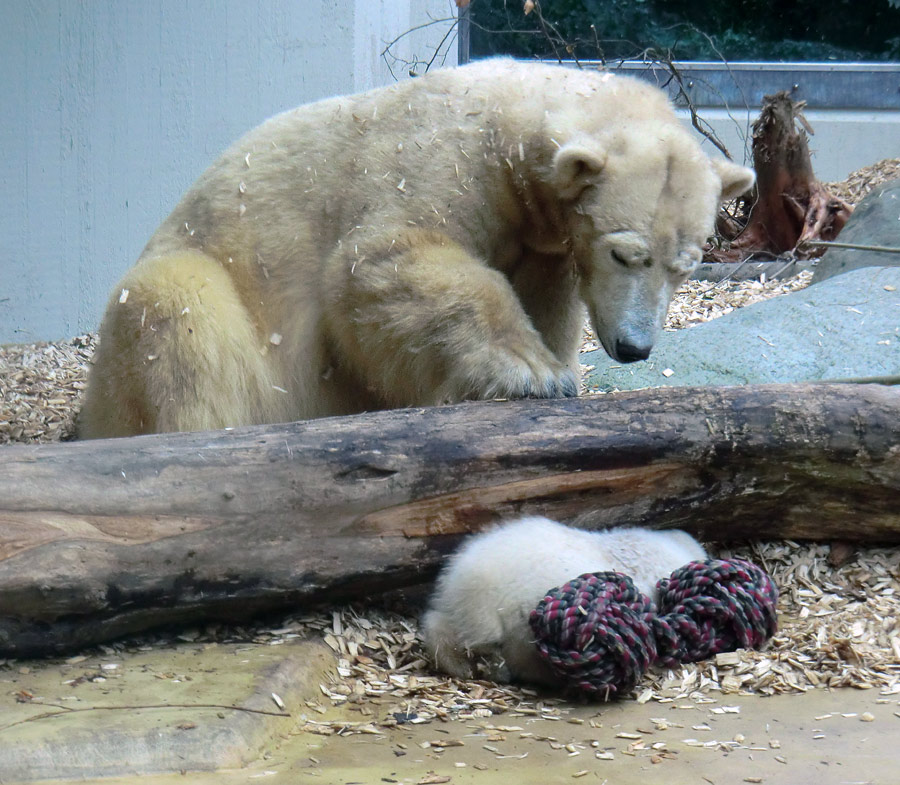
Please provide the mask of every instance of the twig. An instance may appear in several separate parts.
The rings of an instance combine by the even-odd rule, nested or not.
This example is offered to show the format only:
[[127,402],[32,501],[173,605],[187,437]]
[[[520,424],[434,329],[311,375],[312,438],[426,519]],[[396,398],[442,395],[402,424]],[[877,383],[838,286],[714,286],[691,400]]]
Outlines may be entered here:
[[444,17],[446,18],[432,19],[429,21],[412,27],[402,33],[386,44],[381,53],[383,57],[396,43],[407,37],[412,33],[442,23],[452,23],[455,25],[458,21],[456,17]]
[[778,279],[781,274],[791,266],[795,264],[797,260],[792,258],[783,265],[777,272],[773,274],[770,278],[772,280]]
[[[534,8],[533,10],[535,13],[543,34],[545,38],[552,48],[555,56],[561,65],[563,61],[556,44],[549,32],[548,25],[543,16],[539,0],[536,0],[534,4]],[[553,28],[553,32],[558,32]]]
[[599,38],[595,24],[591,24],[590,27],[594,39],[594,43],[596,47],[599,59],[604,68],[605,68],[607,64],[604,52],[601,46]]
[[820,246],[833,247],[856,250],[860,250],[884,253],[900,253],[900,247],[867,245],[834,241],[814,240],[804,240],[800,245],[804,247],[815,246]]
[[888,376],[860,377],[839,378],[820,380],[815,380],[815,383],[830,384],[877,384],[891,386],[900,384],[900,376],[896,375]]
[[695,130],[712,143],[728,160],[733,160],[733,156],[712,130],[708,128],[708,124],[699,116],[692,100],[687,91],[681,74],[670,57],[666,58],[656,57],[655,59],[668,70],[677,85],[679,94],[685,101],[691,117],[691,123]]
[[[435,48],[434,52],[429,60],[425,64],[425,71],[428,72],[433,64],[445,42],[455,33],[458,22],[451,25]],[[446,58],[446,51],[443,57]]]
[[[736,77],[730,63],[716,45],[713,37],[701,30],[691,23],[688,28],[704,37],[710,47],[715,53],[729,74],[734,85],[741,97],[743,108],[749,113],[751,109],[749,102],[739,81]],[[734,124],[744,144],[744,162],[746,163],[750,155],[749,141],[744,130],[746,126],[742,126],[733,115],[730,106],[721,92],[716,91],[722,100],[729,118]]]
[[747,264],[749,263],[751,257],[747,257],[739,263],[726,275],[721,280],[717,281],[705,291],[709,291],[716,288],[732,279],[735,274]]
[[[21,724],[57,716],[80,712],[116,710],[168,709],[172,708],[195,709],[222,709],[270,716],[291,717],[291,713],[249,708],[224,704],[148,704],[146,705],[111,706],[95,706],[76,708],[61,707],[62,711],[48,712],[31,716],[0,727],[0,732]],[[33,703],[32,705],[52,705],[56,706],[59,704],[49,704]]]
[[[397,80],[390,57],[393,61],[393,65],[400,64],[409,69],[424,63],[426,72],[434,62],[440,52],[440,48],[446,43],[458,25],[458,17],[432,18],[428,21],[410,28],[385,44],[385,48],[381,51],[381,56],[393,78]],[[399,42],[413,33],[439,24],[448,24],[449,27],[429,60],[425,61],[414,55],[412,60],[404,60],[393,53],[392,48]],[[446,57],[446,50],[443,56]]]

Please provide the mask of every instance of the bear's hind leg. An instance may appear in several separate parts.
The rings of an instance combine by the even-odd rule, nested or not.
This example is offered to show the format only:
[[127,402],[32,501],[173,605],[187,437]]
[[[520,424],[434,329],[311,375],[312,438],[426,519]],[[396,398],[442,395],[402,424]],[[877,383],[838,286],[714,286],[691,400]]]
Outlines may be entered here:
[[159,432],[201,430],[289,419],[275,388],[276,383],[264,356],[264,345],[229,276],[215,260],[199,252],[187,251],[151,259],[139,264],[126,275],[110,301],[101,327],[99,348],[95,356],[79,424],[80,438],[97,438]]
[[326,282],[326,315],[328,330],[347,367],[358,372],[363,383],[375,391],[388,406],[426,405],[470,399],[576,396],[578,387],[575,374],[546,347],[505,276],[479,261],[439,232],[411,231],[398,236],[346,247],[328,264]]

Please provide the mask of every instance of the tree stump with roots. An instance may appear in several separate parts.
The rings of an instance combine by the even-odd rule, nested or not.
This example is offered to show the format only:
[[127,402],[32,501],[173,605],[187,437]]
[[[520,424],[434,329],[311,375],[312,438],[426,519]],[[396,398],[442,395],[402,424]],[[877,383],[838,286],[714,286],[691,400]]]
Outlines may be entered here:
[[748,200],[753,204],[745,221],[724,212],[717,224],[718,233],[723,240],[720,247],[708,248],[707,259],[717,262],[738,262],[756,254],[779,256],[788,252],[795,258],[806,258],[816,254],[815,244],[817,240],[830,241],[835,239],[852,212],[852,206],[832,194],[815,176],[811,163],[806,132],[814,133],[802,113],[806,102],[794,102],[787,92],[783,91],[766,97],[760,115],[753,125],[752,142],[753,161],[757,176],[756,193]]

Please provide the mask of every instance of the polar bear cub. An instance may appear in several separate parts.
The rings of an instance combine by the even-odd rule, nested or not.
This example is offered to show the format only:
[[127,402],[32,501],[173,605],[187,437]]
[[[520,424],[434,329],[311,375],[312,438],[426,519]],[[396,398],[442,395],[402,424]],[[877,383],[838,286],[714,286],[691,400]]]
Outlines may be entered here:
[[426,647],[439,669],[459,678],[485,677],[502,683],[517,680],[548,684],[556,682],[548,666],[539,656],[528,621],[530,612],[549,590],[585,573],[612,570],[630,576],[639,590],[656,601],[656,582],[690,561],[707,559],[706,551],[691,535],[679,530],[657,531],[640,528],[627,528],[603,531],[583,531],[537,516],[512,521],[469,539],[454,555],[439,578],[423,624]]

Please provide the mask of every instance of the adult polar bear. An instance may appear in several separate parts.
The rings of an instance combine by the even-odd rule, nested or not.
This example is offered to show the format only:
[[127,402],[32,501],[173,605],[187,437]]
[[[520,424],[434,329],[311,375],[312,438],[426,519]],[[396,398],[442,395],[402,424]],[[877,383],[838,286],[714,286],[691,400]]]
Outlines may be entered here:
[[610,356],[623,362],[647,358],[675,288],[698,262],[719,202],[748,190],[753,172],[722,160],[711,161],[677,119],[660,90],[606,73],[500,59],[484,61],[354,96],[328,99],[276,116],[243,137],[203,174],[149,241],[137,264],[116,287],[106,312],[79,428],[85,438],[265,423],[472,398],[576,396],[577,348],[586,304],[598,338]]

